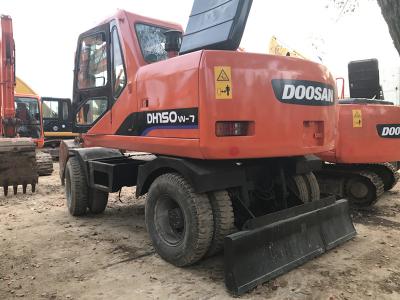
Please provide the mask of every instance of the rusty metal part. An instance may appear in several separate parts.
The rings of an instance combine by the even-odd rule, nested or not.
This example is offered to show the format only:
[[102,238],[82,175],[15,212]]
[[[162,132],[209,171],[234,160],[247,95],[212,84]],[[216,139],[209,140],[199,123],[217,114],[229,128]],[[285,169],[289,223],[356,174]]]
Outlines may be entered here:
[[16,194],[18,185],[22,185],[23,191],[26,194],[26,188],[29,183],[32,187],[32,192],[35,192],[35,187],[38,182],[38,176],[35,153],[35,144],[31,139],[15,138],[16,139],[9,138],[0,139],[0,186],[3,187],[4,195],[8,196],[8,189],[11,185],[13,188],[14,194]]
[[51,155],[42,151],[37,151],[36,154],[36,161],[38,173],[39,176],[47,176],[52,174],[53,172],[53,160]]

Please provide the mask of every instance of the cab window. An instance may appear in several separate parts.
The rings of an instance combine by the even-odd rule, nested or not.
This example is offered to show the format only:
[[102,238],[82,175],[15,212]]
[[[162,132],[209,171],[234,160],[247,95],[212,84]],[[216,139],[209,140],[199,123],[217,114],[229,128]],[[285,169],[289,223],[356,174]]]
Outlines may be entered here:
[[84,38],[82,39],[80,47],[78,70],[78,89],[87,89],[91,88],[102,87],[107,84],[107,48],[105,34],[100,32]]
[[81,107],[76,116],[76,123],[79,125],[91,125],[95,123],[98,119],[100,119],[107,110],[108,102],[107,98],[97,98],[95,99],[90,99]]
[[126,84],[126,75],[123,61],[123,57],[118,35],[117,28],[113,26],[112,35],[112,45],[113,67],[112,73],[113,79],[113,94],[115,99],[119,97]]
[[158,27],[153,25],[141,24],[139,23],[135,25],[136,32],[144,60],[149,63],[155,62],[167,59],[167,53],[164,48],[165,46],[165,39],[164,32],[169,29]]
[[48,119],[58,119],[59,111],[59,105],[58,101],[44,100],[43,103],[42,108],[43,114],[43,118]]
[[65,121],[68,121],[69,117],[69,106],[67,102],[65,101],[63,101],[62,104],[62,112],[63,118],[61,118]]
[[22,97],[15,97],[15,101],[16,117],[19,121],[19,125],[17,130],[18,136],[23,137],[40,138],[41,133],[40,118],[40,114],[38,101],[36,98]]

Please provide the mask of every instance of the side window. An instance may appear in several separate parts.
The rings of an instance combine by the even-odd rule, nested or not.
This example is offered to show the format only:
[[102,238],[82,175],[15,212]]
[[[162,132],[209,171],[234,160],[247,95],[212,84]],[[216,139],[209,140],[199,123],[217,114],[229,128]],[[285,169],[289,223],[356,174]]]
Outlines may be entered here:
[[113,72],[112,77],[113,75],[113,95],[115,99],[119,97],[126,84],[126,75],[123,61],[123,57],[118,35],[117,28],[113,26],[112,35],[112,45],[113,65],[113,69],[112,67]]
[[55,101],[45,100],[44,99],[42,108],[43,114],[43,118],[48,119],[58,119],[59,110],[58,101]]
[[69,117],[69,110],[68,103],[66,101],[62,101],[62,118],[64,121],[68,121]]
[[145,61],[150,63],[159,61],[167,59],[167,53],[164,48],[166,39],[165,38],[164,33],[167,29],[155,26],[144,24],[139,24],[135,25],[136,32],[142,53]]
[[85,103],[80,109],[76,116],[76,121],[77,125],[90,125],[96,122],[107,110],[108,105],[108,101],[107,98],[99,98],[95,99],[91,99],[85,102]]
[[86,37],[81,41],[79,57],[78,72],[78,89],[86,89],[100,87],[107,85],[107,50],[106,41],[104,33],[96,33],[96,34]]

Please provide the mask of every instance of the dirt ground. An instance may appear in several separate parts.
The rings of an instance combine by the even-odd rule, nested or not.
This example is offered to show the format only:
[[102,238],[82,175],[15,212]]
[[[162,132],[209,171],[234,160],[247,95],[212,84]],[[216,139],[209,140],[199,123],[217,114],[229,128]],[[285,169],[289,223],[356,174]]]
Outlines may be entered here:
[[[67,213],[63,189],[58,182],[57,164],[53,176],[41,178],[37,193],[5,197],[0,195],[0,299],[24,298],[30,299],[230,299],[223,282],[222,256],[206,260],[193,267],[181,269],[164,262],[154,251],[145,229],[143,201],[133,198],[133,189],[124,189],[120,201],[117,195],[111,195],[106,214],[99,216],[89,215],[83,218],[74,218]],[[273,281],[262,285],[240,298],[249,299],[400,299],[400,193],[398,188],[385,195],[375,207],[366,211],[353,213],[358,234],[355,239]]]

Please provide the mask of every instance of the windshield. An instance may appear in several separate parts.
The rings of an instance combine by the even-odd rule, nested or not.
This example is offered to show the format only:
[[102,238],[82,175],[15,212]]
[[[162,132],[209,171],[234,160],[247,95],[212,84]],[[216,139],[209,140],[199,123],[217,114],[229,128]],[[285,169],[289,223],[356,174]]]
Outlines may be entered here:
[[40,138],[41,129],[40,126],[40,113],[38,101],[36,98],[24,97],[15,97],[15,101],[16,117],[19,121],[19,125],[17,130],[18,136],[23,137]]

